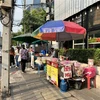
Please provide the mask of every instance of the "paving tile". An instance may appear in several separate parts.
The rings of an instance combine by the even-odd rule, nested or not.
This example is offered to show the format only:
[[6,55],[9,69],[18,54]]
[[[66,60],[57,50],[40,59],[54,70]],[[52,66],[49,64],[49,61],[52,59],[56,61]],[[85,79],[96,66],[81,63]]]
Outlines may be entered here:
[[37,98],[37,100],[46,100],[43,98]]
[[41,95],[36,95],[35,94],[36,98],[40,98],[44,97],[40,94]]
[[[67,98],[67,100],[78,100],[75,97],[69,97],[69,98]],[[64,100],[66,100],[66,98]],[[62,99],[63,100],[63,99]]]

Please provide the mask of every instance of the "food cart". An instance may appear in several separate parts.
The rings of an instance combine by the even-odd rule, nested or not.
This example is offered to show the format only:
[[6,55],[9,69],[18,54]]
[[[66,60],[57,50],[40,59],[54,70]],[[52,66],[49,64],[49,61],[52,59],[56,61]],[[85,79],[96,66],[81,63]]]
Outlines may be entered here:
[[83,77],[83,68],[77,69],[75,68],[78,67],[74,65],[76,64],[77,65],[79,64],[75,61],[65,61],[58,63],[60,62],[54,62],[47,60],[47,80],[58,87],[59,87],[59,86],[61,79],[67,80],[66,81],[68,84],[70,88],[71,86],[70,82],[73,82],[74,83],[73,86],[75,89],[81,89],[82,87],[82,83],[85,81]]

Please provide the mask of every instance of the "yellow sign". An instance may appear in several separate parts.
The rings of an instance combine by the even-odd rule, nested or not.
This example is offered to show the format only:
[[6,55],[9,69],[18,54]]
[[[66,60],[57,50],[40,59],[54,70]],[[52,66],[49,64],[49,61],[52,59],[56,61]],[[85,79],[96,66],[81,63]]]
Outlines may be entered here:
[[47,80],[49,80],[49,81],[57,86],[58,86],[58,67],[54,67],[54,64],[50,65],[47,63]]
[[58,86],[58,68],[56,68],[52,66],[51,69],[51,82],[57,86]]
[[51,66],[49,65],[47,65],[47,75],[51,77]]

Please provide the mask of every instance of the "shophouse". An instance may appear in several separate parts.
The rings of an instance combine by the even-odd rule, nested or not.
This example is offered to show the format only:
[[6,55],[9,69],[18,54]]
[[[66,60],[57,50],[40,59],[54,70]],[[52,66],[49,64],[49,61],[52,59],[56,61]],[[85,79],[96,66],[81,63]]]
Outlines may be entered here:
[[[84,46],[87,48],[89,47],[93,47],[97,48],[100,47],[100,0],[58,0],[54,2],[54,6],[55,4],[54,9],[55,13],[54,14],[54,19],[57,20],[61,20],[72,21],[77,23],[86,28],[87,32],[86,39],[85,37],[84,42],[83,44],[83,40],[80,40],[74,41],[74,47],[83,47],[81,46],[85,47]],[[73,43],[72,40],[71,43]]]

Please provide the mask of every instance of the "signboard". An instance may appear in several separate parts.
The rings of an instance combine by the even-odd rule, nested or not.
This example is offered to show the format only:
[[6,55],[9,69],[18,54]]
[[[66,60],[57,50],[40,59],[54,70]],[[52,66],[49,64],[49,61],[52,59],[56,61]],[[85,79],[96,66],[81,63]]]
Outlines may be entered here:
[[47,80],[51,80],[51,61],[47,60]]
[[57,87],[58,85],[58,68],[56,68],[52,66],[51,69],[51,79],[52,83],[56,85]]
[[51,66],[47,64],[47,79],[51,79]]
[[47,80],[49,80],[49,81],[57,86],[58,86],[58,64],[56,63],[50,63],[48,60],[47,62]]
[[64,79],[72,78],[72,76],[71,65],[69,64],[65,66],[64,67]]

